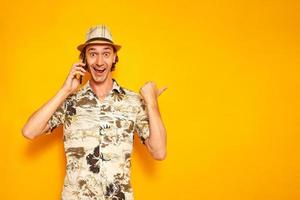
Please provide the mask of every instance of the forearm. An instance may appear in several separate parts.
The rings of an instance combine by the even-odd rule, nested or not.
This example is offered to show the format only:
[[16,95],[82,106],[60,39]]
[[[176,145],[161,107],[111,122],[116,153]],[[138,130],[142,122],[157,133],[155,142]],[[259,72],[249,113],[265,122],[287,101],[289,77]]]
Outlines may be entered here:
[[153,156],[155,158],[159,160],[163,160],[166,156],[166,130],[161,117],[158,104],[156,101],[154,104],[147,104],[148,115],[149,119],[150,129],[150,134],[149,139],[146,143],[150,152]]
[[23,135],[27,138],[32,139],[41,134],[43,130],[47,124],[48,121],[52,115],[68,96],[70,94],[62,89],[61,89],[56,93],[57,94],[53,97],[46,103],[31,115],[24,126],[22,130]]

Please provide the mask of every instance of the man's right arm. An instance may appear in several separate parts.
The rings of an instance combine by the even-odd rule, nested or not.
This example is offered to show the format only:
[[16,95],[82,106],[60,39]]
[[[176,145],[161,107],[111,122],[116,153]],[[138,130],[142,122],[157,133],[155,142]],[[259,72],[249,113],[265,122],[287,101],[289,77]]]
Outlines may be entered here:
[[60,89],[54,97],[53,97],[45,104],[31,115],[28,120],[24,126],[22,130],[23,136],[31,140],[44,133],[48,132],[50,127],[48,123],[49,120],[56,110],[64,101],[69,95],[69,92],[65,91],[64,89]]
[[22,131],[23,136],[27,138],[32,140],[33,139],[40,135],[49,131],[50,126],[48,122],[51,117],[62,103],[64,102],[67,97],[75,91],[76,91],[79,85],[80,85],[79,80],[74,75],[79,74],[83,76],[86,71],[83,67],[86,63],[82,63],[82,59],[81,62],[77,63],[74,64],[71,69],[68,76],[65,81],[62,88],[58,91],[56,95],[53,97],[46,103],[40,108],[31,115],[26,123],[23,128]]

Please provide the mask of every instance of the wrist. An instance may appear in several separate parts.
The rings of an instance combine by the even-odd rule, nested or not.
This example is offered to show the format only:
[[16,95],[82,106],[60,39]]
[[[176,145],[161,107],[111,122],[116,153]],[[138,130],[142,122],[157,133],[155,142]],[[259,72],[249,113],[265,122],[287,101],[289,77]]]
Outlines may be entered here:
[[158,108],[158,104],[157,100],[153,100],[149,101],[145,101],[146,107],[149,109],[154,109]]
[[63,88],[61,88],[58,93],[61,95],[66,97],[70,95],[71,93],[71,92]]

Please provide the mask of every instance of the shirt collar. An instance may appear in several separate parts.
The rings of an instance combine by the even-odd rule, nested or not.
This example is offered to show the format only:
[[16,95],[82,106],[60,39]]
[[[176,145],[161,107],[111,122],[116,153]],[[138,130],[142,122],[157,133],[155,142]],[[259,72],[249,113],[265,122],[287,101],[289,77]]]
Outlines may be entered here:
[[[125,93],[123,89],[114,78],[112,78],[113,82],[113,86],[111,92],[110,90],[110,95],[113,92],[117,92],[122,94],[126,94]],[[94,92],[90,85],[90,80],[89,80],[85,83],[86,84],[82,86],[82,92],[84,93],[88,91],[90,91],[94,93]]]

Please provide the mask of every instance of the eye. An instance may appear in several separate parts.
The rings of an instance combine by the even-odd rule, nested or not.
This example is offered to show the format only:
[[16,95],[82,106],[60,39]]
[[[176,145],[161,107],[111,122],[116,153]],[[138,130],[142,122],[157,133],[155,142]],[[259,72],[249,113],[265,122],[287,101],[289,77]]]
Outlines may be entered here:
[[95,53],[93,52],[91,53],[90,54],[91,57],[95,56]]
[[107,57],[111,54],[109,52],[105,52],[104,55],[106,57]]

